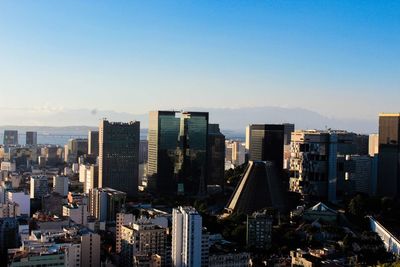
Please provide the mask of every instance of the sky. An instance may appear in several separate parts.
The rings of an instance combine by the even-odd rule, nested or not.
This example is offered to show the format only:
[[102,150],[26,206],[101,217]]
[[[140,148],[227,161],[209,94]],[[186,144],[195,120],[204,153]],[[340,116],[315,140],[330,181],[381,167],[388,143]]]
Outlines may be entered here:
[[106,110],[139,114],[158,109],[179,109],[187,107],[218,108],[234,108],[270,106],[309,109],[329,117],[366,119],[377,116],[378,112],[400,112],[400,1],[336,1],[332,0],[310,1],[250,1],[222,0],[214,1],[172,0],[126,1],[36,0],[0,0],[0,110],[33,111],[38,114],[69,109]]

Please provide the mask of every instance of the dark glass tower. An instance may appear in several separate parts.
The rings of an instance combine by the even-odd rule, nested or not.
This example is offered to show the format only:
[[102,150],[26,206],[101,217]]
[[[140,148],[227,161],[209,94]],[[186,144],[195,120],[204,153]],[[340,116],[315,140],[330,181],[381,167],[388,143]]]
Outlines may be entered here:
[[379,140],[378,181],[377,186],[379,196],[396,197],[400,196],[400,123],[400,113],[392,114],[388,114],[384,113],[379,115]]
[[186,112],[180,113],[173,111],[156,111],[150,112],[148,142],[148,168],[147,172],[148,180],[148,190],[162,194],[172,193],[191,194],[205,193],[207,179],[207,147],[208,125],[208,113],[202,112]]
[[222,188],[224,185],[224,179],[225,157],[225,137],[220,131],[219,124],[209,124],[208,133],[208,170],[207,185],[220,185]]
[[4,140],[3,144],[6,146],[13,145],[18,145],[18,131],[14,130],[5,130],[4,133]]
[[126,192],[129,197],[136,196],[138,189],[138,161],[140,133],[140,122],[118,123],[112,123],[104,120],[100,123],[99,132],[99,187],[109,187],[121,191]]
[[174,173],[175,153],[177,146],[179,131],[180,119],[176,116],[174,111],[152,111],[149,115],[148,144],[148,167],[147,171],[148,181],[148,189],[151,191],[161,193],[161,194],[174,192],[176,189],[174,177]]
[[283,168],[284,136],[285,130],[285,125],[265,124],[262,125],[250,125],[250,138],[249,159],[253,161],[267,161],[274,162],[277,170],[281,171]]
[[37,132],[28,131],[27,133],[26,131],[26,145],[35,146],[37,145]]
[[181,114],[180,123],[180,128],[178,142],[178,146],[176,151],[175,166],[175,173],[177,184],[177,190],[178,194],[198,194],[203,195],[206,193],[207,175],[207,157],[208,125],[208,113],[204,112],[186,112]]

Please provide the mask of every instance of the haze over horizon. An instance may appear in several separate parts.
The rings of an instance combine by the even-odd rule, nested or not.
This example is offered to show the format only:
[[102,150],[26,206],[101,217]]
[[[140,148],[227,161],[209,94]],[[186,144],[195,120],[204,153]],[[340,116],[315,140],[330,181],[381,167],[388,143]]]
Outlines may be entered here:
[[[375,117],[368,119],[344,118],[337,118],[325,116],[317,112],[301,108],[269,107],[233,108],[209,108],[190,107],[181,109],[188,111],[206,111],[210,113],[210,123],[218,123],[223,130],[227,131],[244,132],[246,126],[250,124],[265,123],[295,123],[297,129],[323,129],[328,128],[354,131],[360,133],[372,133],[377,131],[377,123],[378,113]],[[148,113],[138,114],[123,112],[117,112],[108,110],[70,109],[66,109],[50,110],[46,112],[36,110],[22,109],[13,109],[9,110],[0,108],[1,113],[5,116],[0,116],[0,129],[14,126],[19,127],[51,127],[59,127],[80,126],[97,127],[100,120],[105,118],[111,121],[131,121],[136,120],[140,121],[143,129],[148,127]]]
[[[100,117],[90,117],[91,111],[101,116],[123,118],[128,114],[146,114],[150,110],[170,109],[174,107],[198,107],[211,110],[228,108],[245,109],[256,107],[274,107],[290,114],[292,110],[304,110],[308,115],[317,113],[328,120],[309,127],[332,124],[330,120],[344,120],[343,126],[354,124],[356,129],[362,129],[358,122],[369,122],[364,131],[371,131],[379,112],[398,112],[400,95],[400,1],[372,1],[259,1],[250,3],[246,1],[204,1],[195,3],[182,1],[112,2],[84,1],[45,1],[0,1],[0,91],[4,97],[0,109],[2,113],[0,124],[61,125],[94,125]],[[86,111],[81,122],[70,119],[80,110]],[[248,118],[248,123],[258,122],[259,118]]]

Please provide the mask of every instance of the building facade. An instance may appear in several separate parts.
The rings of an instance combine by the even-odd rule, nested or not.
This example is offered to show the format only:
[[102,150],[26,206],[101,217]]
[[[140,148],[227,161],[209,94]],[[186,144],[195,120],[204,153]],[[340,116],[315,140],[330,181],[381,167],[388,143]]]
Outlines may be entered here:
[[206,191],[207,179],[207,162],[208,122],[208,113],[204,112],[188,112],[162,111],[150,112],[148,140],[148,188],[152,191],[162,194],[172,193],[185,194],[204,194]]
[[380,196],[393,197],[398,197],[400,194],[400,113],[390,114],[384,113],[379,115],[379,149],[378,172],[378,193]]
[[225,156],[225,137],[220,131],[218,124],[209,124],[208,135],[208,162],[207,167],[208,165],[207,185],[219,185],[224,188],[224,178]]
[[26,131],[26,145],[31,146],[37,146],[37,132],[28,131],[27,133]]
[[89,131],[88,134],[88,153],[89,155],[93,155],[97,157],[99,154],[99,131]]
[[137,195],[138,191],[139,153],[140,127],[140,122],[118,123],[108,122],[106,119],[100,122],[99,133],[99,187],[109,187],[126,192],[129,197],[133,197]]
[[4,137],[3,144],[6,146],[11,146],[18,145],[18,131],[14,130],[5,130],[4,133]]
[[202,260],[202,219],[199,213],[192,207],[178,207],[177,209],[173,209],[172,230],[172,265],[178,267],[200,267]]

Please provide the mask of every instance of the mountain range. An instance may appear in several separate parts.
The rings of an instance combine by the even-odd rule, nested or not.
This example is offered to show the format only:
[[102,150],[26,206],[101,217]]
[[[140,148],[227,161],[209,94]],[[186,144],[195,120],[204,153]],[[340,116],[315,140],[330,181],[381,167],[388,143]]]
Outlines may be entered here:
[[[378,117],[369,119],[343,118],[336,118],[325,116],[317,112],[301,108],[297,108],[275,107],[267,106],[265,107],[237,108],[233,109],[229,108],[186,108],[183,110],[192,111],[208,111],[210,114],[210,123],[219,123],[222,130],[233,135],[241,135],[245,133],[245,128],[248,124],[267,123],[294,123],[297,129],[343,129],[366,134],[376,132],[378,125]],[[33,110],[27,109],[8,109],[0,108],[1,113],[0,122],[0,133],[5,129],[16,129],[22,132],[29,130],[37,131],[43,133],[60,133],[77,134],[86,133],[88,129],[95,129],[102,118],[106,118],[111,121],[131,121],[136,120],[141,121],[141,128],[148,128],[148,114],[133,114],[125,112],[119,112],[103,110],[79,109],[37,109]]]

